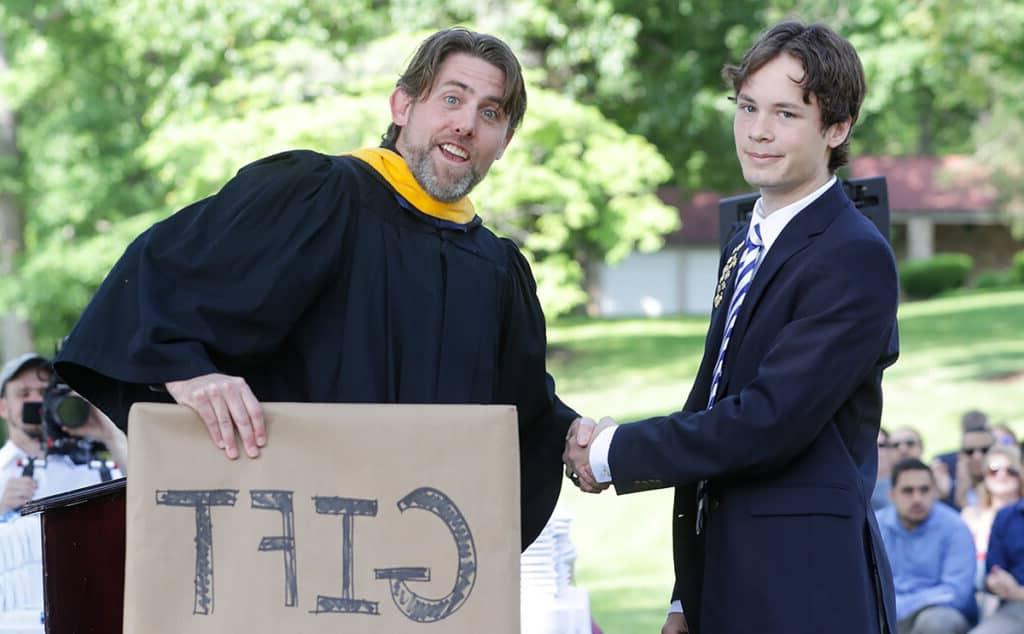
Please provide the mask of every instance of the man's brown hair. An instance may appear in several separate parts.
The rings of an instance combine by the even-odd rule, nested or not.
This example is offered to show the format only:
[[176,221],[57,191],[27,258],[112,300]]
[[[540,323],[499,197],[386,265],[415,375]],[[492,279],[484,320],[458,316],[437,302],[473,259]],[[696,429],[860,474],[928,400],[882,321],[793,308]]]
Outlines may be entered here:
[[[402,90],[417,102],[427,95],[433,86],[436,75],[445,59],[453,53],[464,53],[481,59],[503,71],[505,78],[504,93],[501,98],[500,107],[508,117],[510,130],[516,129],[525,114],[527,98],[520,64],[510,47],[503,41],[493,36],[472,31],[459,27],[437,31],[422,43],[396,84]],[[391,123],[382,139],[382,146],[393,149],[402,127]]]
[[[788,54],[800,61],[805,72],[799,84],[804,89],[804,102],[810,104],[810,94],[815,94],[820,107],[823,131],[833,124],[850,119],[855,124],[867,89],[862,64],[853,46],[827,26],[820,24],[806,25],[800,22],[790,21],[781,23],[764,32],[755,44],[747,51],[738,65],[726,65],[721,74],[732,86],[737,94],[750,76],[781,54]],[[828,168],[833,172],[847,163],[849,158],[849,134],[843,143],[831,151]]]

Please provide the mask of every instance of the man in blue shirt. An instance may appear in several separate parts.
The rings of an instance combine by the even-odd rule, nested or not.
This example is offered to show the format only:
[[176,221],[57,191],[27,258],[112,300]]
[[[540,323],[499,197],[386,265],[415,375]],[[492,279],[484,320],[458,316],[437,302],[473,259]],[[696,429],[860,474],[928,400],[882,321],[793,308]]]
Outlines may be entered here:
[[898,634],[966,634],[971,623],[977,620],[977,606],[974,594],[975,550],[971,534],[957,513],[944,505],[936,504],[937,494],[935,479],[931,469],[918,459],[908,458],[897,463],[892,470],[891,505],[878,513],[879,524],[894,576]]
[[985,583],[988,590],[1000,598],[1002,603],[995,613],[988,617],[976,628],[972,630],[972,634],[1017,634],[1024,631],[1024,500],[998,511],[991,530],[986,562],[988,572]]

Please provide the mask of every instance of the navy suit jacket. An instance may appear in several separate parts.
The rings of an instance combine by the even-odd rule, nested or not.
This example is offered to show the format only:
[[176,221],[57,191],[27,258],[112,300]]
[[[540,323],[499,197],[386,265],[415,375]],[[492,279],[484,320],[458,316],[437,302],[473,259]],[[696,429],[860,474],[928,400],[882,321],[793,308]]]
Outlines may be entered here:
[[[876,473],[882,373],[898,356],[896,325],[898,285],[893,251],[871,222],[852,206],[838,182],[791,220],[762,260],[737,319],[728,349],[715,406],[705,410],[733,282],[728,278],[721,301],[712,313],[702,364],[683,411],[618,427],[609,449],[609,464],[618,494],[676,485],[673,534],[676,583],[672,598],[681,600],[693,634],[801,633],[860,634],[879,632],[882,619],[896,632],[892,577],[870,501]],[[702,479],[711,483],[704,534],[695,535],[696,483]],[[742,231],[725,247],[723,262],[745,235]]]

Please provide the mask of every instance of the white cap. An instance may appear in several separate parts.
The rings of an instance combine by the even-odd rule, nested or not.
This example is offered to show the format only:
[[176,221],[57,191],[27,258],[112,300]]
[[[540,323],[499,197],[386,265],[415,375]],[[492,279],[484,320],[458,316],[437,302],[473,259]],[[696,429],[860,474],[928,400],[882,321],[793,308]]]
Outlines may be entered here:
[[34,352],[28,352],[7,361],[0,372],[0,395],[2,395],[8,381],[18,374],[27,366],[31,365],[48,366],[49,362],[46,358]]

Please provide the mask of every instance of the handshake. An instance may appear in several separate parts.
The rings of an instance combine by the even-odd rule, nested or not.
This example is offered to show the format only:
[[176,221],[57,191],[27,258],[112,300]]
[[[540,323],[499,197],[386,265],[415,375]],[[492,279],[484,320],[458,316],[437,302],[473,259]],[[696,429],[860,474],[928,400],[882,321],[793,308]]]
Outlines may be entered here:
[[[617,424],[611,417],[603,417],[597,425],[592,418],[580,417],[575,420],[569,428],[566,438],[563,459],[566,477],[582,491],[590,493],[599,493],[606,489],[611,484],[610,479],[600,484],[593,472],[591,464],[591,451],[592,443],[598,436],[602,432],[609,428],[614,428]],[[602,460],[607,460],[607,450]]]

